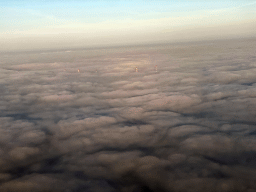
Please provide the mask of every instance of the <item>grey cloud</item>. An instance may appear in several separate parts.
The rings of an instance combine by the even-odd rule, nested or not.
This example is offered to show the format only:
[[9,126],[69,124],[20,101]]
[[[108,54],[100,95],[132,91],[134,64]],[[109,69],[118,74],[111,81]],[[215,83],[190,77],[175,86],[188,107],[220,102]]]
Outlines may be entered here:
[[256,191],[256,112],[255,108],[256,104],[255,51],[255,40],[227,40],[224,41],[166,45],[100,49],[46,52],[0,53],[4,56],[0,68],[0,191],[6,192],[33,191],[59,191],[70,192],[93,191],[127,192],[164,191],[242,191],[251,192]]

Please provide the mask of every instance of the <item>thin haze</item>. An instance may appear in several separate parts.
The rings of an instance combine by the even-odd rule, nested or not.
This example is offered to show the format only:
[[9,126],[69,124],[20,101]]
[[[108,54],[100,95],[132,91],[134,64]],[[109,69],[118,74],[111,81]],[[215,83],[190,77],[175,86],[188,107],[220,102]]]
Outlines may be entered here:
[[1,50],[6,51],[22,49],[43,49],[100,46],[151,43],[157,43],[179,41],[192,41],[196,40],[247,37],[255,36],[255,21],[256,1],[230,1],[226,0],[222,1],[30,1],[2,1],[0,4],[0,36]]

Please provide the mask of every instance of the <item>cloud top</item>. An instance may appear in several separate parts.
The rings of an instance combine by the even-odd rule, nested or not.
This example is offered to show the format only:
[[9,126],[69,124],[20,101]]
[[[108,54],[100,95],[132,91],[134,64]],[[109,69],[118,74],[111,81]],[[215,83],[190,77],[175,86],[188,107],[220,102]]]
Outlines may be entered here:
[[256,65],[255,50],[255,39],[242,39],[234,41],[202,42],[193,44],[165,45],[108,49],[76,50],[49,52],[3,53],[0,68],[0,150],[0,192],[50,191],[70,192],[91,191],[127,192],[162,191],[241,191],[252,192],[256,190],[256,149],[255,94],[256,86],[255,69]]

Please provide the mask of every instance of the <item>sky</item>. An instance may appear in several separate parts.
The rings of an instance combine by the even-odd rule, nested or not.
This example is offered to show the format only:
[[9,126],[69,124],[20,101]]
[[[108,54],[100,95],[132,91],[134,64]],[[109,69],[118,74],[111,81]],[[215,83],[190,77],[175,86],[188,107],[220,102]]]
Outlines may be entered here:
[[16,0],[4,1],[0,0],[0,36],[1,50],[36,49],[84,47],[132,44],[155,43],[213,39],[241,37],[250,37],[254,36],[256,18],[254,14],[256,10],[256,1],[250,0],[240,0],[232,1],[228,0],[218,1],[144,1],[140,0],[134,1],[115,1],[111,0],[81,1],[68,1],[64,0],[60,1],[14,1]]

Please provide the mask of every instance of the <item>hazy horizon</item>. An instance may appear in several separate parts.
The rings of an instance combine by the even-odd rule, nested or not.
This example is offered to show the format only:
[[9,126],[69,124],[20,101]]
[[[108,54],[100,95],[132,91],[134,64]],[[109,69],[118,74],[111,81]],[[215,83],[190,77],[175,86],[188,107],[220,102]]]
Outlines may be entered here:
[[84,47],[113,46],[150,43],[176,42],[208,40],[231,38],[245,38],[256,37],[255,33],[256,29],[255,25],[256,19],[254,14],[256,10],[256,1],[249,0],[245,1],[231,1],[227,0],[223,1],[186,1],[182,2],[176,1],[86,1],[47,1],[27,1],[12,1],[0,2],[0,10],[1,24],[0,35],[1,51],[44,49],[54,49]]

